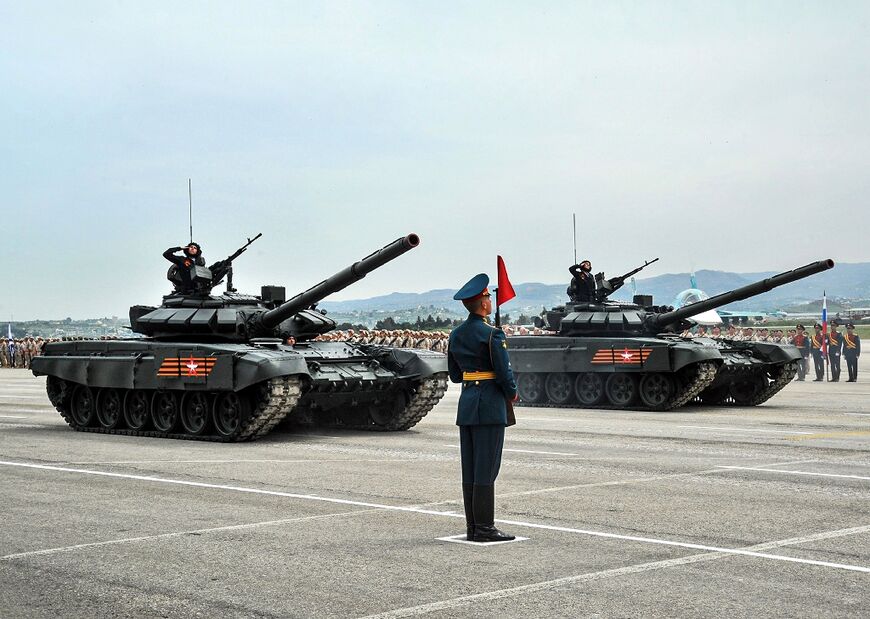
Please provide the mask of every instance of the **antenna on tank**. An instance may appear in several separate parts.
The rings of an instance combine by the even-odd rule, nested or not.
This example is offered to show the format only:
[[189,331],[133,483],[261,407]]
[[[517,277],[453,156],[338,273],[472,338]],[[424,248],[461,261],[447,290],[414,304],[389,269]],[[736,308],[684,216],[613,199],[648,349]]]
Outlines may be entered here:
[[576,213],[572,213],[573,223],[573,240],[574,260],[573,264],[577,264],[576,236]]
[[192,193],[191,180],[189,177],[188,181],[189,195],[189,222],[190,238],[190,242],[193,243],[192,224]]

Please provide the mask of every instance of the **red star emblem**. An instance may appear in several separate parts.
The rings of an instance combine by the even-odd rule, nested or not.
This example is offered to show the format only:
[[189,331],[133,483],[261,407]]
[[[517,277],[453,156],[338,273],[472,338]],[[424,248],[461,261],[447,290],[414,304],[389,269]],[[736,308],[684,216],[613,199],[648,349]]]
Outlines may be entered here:
[[191,359],[186,366],[188,369],[188,375],[193,375],[194,377],[197,373],[196,370],[200,366]]
[[629,352],[627,348],[626,348],[622,354],[621,356],[623,360],[627,362],[631,361],[633,357],[633,353]]

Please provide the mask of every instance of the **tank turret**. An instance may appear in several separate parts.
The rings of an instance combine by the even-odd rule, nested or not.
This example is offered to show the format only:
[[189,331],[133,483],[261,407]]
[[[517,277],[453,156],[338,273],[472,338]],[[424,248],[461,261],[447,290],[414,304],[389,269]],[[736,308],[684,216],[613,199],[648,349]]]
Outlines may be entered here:
[[643,304],[635,303],[603,302],[571,304],[545,312],[545,328],[566,336],[653,335],[666,331],[680,331],[688,326],[687,319],[706,311],[718,308],[730,303],[756,296],[780,286],[799,280],[832,268],[835,262],[829,259],[814,262],[804,266],[677,309],[652,305],[648,297]]
[[[416,234],[410,234],[387,245],[289,300],[285,300],[284,287],[264,285],[259,296],[239,294],[230,286],[228,291],[218,296],[203,294],[175,294],[164,297],[162,307],[136,306],[130,308],[131,329],[135,332],[161,339],[194,339],[198,341],[248,341],[252,338],[287,338],[291,336],[298,341],[308,340],[335,328],[335,323],[322,312],[315,309],[317,303],[326,297],[358,281],[374,270],[419,245],[420,239]],[[228,268],[233,255],[221,267]]]

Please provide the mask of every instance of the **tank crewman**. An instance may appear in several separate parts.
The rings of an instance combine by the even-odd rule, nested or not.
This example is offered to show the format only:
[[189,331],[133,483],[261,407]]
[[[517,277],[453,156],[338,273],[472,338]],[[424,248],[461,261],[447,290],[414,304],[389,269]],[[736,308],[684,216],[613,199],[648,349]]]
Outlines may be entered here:
[[569,267],[569,271],[573,277],[567,291],[571,301],[576,303],[585,302],[590,302],[594,300],[596,287],[594,277],[591,272],[593,267],[588,259]]
[[456,422],[460,431],[460,439],[463,494],[468,540],[478,542],[510,541],[515,537],[497,529],[494,524],[494,484],[500,468],[505,429],[508,422],[507,401],[517,400],[517,390],[509,360],[504,332],[489,325],[486,320],[492,311],[492,303],[488,289],[489,279],[486,274],[477,274],[454,295],[454,299],[461,301],[469,312],[467,320],[453,330],[449,337],[448,354],[448,369],[451,382],[462,383]]
[[831,375],[830,382],[838,382],[840,377],[841,367],[841,357],[843,345],[843,335],[837,331],[839,324],[836,320],[831,322],[831,330],[828,335],[828,349],[827,353],[831,370]]
[[824,336],[822,332],[822,327],[818,322],[814,326],[814,333],[811,339],[811,353],[813,358],[816,377],[813,382],[819,382],[823,380],[824,374]]
[[804,381],[807,373],[807,369],[808,358],[810,354],[810,340],[806,335],[804,326],[801,324],[796,325],[796,332],[791,342],[800,351],[801,359],[798,364],[798,374],[797,381]]
[[849,377],[847,382],[857,382],[857,361],[860,354],[860,337],[854,331],[854,324],[847,323],[846,328],[846,332],[843,336],[843,357],[845,358]]
[[[191,267],[196,266],[205,266],[205,262],[200,245],[194,242],[192,242],[183,247],[180,246],[167,249],[162,256],[175,265],[176,269],[174,274],[171,267],[168,277],[175,287],[175,291],[183,294],[195,292],[191,272]],[[175,254],[180,251],[184,254],[180,256]]]

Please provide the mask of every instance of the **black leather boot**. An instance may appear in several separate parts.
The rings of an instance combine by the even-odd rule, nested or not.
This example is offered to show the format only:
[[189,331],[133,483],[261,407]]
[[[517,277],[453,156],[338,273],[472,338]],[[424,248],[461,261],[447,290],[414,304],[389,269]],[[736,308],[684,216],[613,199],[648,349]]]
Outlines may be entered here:
[[509,541],[515,539],[515,536],[502,532],[494,526],[494,485],[483,486],[479,485],[473,485],[473,494],[474,533],[471,539],[476,542],[490,542]]
[[463,492],[464,506],[467,528],[467,541],[473,541],[474,533],[474,524],[475,524],[473,508],[473,484],[467,484],[463,483]]

